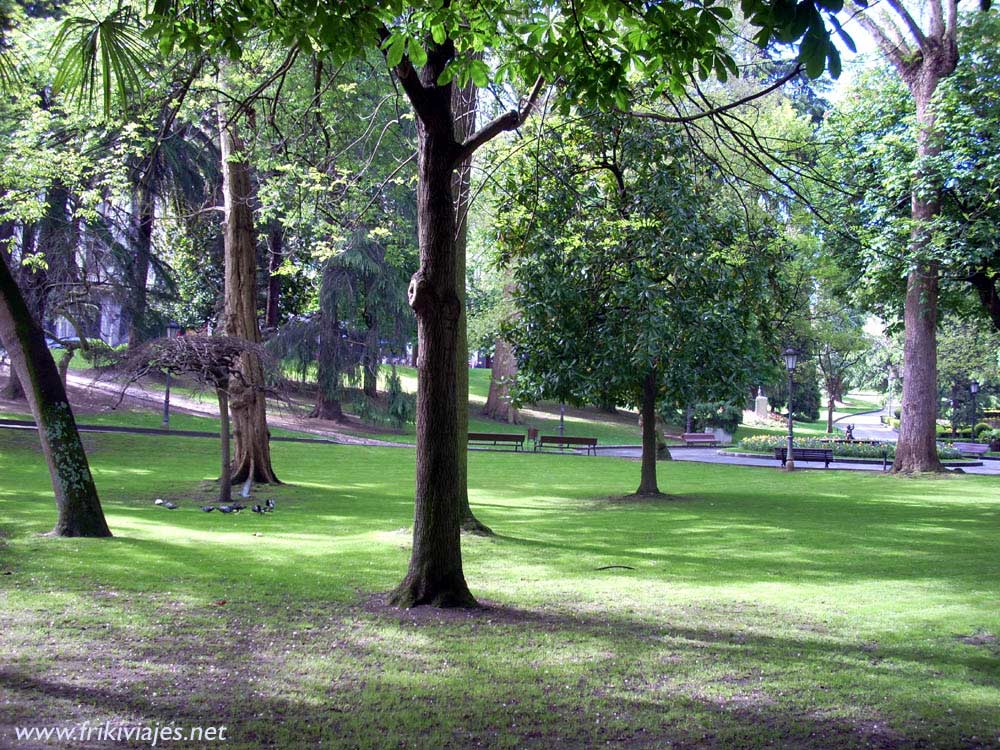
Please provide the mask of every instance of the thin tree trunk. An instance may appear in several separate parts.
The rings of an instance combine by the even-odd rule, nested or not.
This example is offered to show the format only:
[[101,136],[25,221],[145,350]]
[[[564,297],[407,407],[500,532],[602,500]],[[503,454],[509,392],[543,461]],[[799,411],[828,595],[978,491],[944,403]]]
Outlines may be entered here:
[[642,444],[641,479],[636,495],[660,495],[657,480],[657,468],[656,397],[657,391],[655,370],[651,370],[644,378],[642,388],[641,412],[642,418]]
[[[459,302],[459,314],[456,353],[457,398],[459,485],[460,524],[463,531],[482,536],[492,536],[494,531],[479,520],[472,511],[468,493],[468,434],[469,412],[469,361],[466,306],[466,284],[468,229],[468,215],[471,208],[471,175],[472,163],[471,158],[458,165],[453,174],[452,183],[457,225],[455,237],[455,272],[456,292]],[[455,135],[458,140],[464,140],[476,130],[478,89],[470,82],[464,87],[453,86],[451,101],[452,113],[455,120]]]
[[42,449],[50,472],[59,517],[51,534],[58,536],[111,537],[102,509],[87,458],[63,384],[40,327],[31,314],[4,258],[0,255],[0,338],[22,383],[27,385],[27,399],[37,426]]
[[267,302],[265,324],[267,328],[276,328],[279,322],[279,310],[282,285],[282,278],[277,273],[284,260],[284,237],[281,225],[277,220],[272,220],[269,225],[267,235],[268,257],[268,275]]
[[[226,334],[257,343],[261,341],[256,305],[256,248],[253,231],[253,220],[250,202],[252,194],[249,166],[242,152],[243,146],[236,132],[235,124],[227,123],[220,105],[219,112],[225,218],[225,304],[222,327]],[[264,372],[260,357],[248,352],[241,357],[242,378],[231,381],[230,396],[235,442],[232,482],[243,483],[250,476],[256,484],[279,483],[272,467],[269,444],[270,435],[267,424]]]
[[232,498],[232,486],[230,444],[230,423],[229,396],[226,388],[217,388],[216,392],[218,400],[220,416],[220,434],[221,456],[220,479],[220,492],[219,499],[221,503],[226,504],[230,503]]
[[831,434],[835,431],[833,426],[834,420],[835,400],[832,395],[828,397],[828,405],[827,426],[826,433]]
[[469,590],[463,572],[461,550],[461,514],[463,491],[465,445],[460,446],[462,434],[459,406],[462,396],[458,370],[462,305],[458,292],[456,245],[456,217],[452,183],[456,154],[449,87],[434,85],[441,66],[429,64],[419,73],[422,81],[421,104],[425,116],[418,117],[418,181],[417,196],[420,267],[411,280],[407,296],[417,318],[419,355],[418,362],[416,480],[413,544],[407,574],[389,599],[395,606],[476,606],[476,601]]
[[[23,290],[24,299],[37,324],[41,327],[45,311],[47,276],[44,268],[22,267],[18,274],[19,288]],[[22,262],[27,258],[36,254],[37,250],[36,241],[37,233],[35,224],[23,224],[21,228],[20,257]],[[9,381],[0,394],[2,398],[12,401],[26,401],[26,392],[14,367],[11,365]]]
[[380,355],[378,322],[371,298],[371,292],[370,287],[366,294],[365,310],[363,315],[367,329],[362,359],[363,379],[363,391],[366,396],[372,399],[377,398],[377,385]]
[[138,186],[132,207],[133,241],[133,254],[129,288],[128,347],[133,348],[139,346],[146,338],[147,292],[147,283],[152,251],[152,241],[155,213],[155,202],[151,191],[145,181]]

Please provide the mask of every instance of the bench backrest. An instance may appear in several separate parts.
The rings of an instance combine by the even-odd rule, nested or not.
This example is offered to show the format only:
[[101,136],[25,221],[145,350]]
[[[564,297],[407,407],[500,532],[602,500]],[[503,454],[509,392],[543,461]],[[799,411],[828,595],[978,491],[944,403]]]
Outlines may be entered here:
[[957,442],[952,444],[954,448],[961,452],[974,453],[982,453],[984,454],[989,451],[989,445],[978,443],[961,443]]
[[542,444],[586,445],[597,445],[597,439],[590,437],[575,437],[565,436],[563,437],[542,435],[539,441]]
[[525,438],[524,435],[512,433],[474,433],[470,432],[468,435],[468,440],[495,440],[500,441],[523,442]]
[[710,433],[683,433],[681,437],[685,440],[691,440],[700,439],[715,440],[717,439],[714,434]]

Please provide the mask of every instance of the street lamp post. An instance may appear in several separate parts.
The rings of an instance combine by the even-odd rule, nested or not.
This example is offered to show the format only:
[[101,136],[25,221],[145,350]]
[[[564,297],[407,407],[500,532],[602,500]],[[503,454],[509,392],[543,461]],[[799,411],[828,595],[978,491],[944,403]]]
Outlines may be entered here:
[[977,411],[977,395],[980,387],[978,381],[972,380],[970,384],[970,392],[972,397],[971,402],[972,410],[970,424],[971,436],[973,440],[976,440],[975,428]]
[[792,390],[792,374],[797,364],[798,352],[792,348],[788,348],[783,353],[787,372],[788,422],[787,448],[786,455],[785,470],[790,471],[794,470],[793,450],[793,413]]
[[[165,430],[169,430],[169,406],[171,379],[170,371],[168,370],[165,377],[165,393],[163,409],[163,416],[162,425]],[[177,337],[181,330],[181,326],[172,320],[167,326],[166,332],[168,339],[173,339]]]

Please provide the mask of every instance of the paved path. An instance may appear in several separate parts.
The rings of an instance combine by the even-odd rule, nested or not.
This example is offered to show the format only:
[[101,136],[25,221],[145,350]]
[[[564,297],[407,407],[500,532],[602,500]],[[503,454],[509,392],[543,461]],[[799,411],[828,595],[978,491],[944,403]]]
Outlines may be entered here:
[[854,424],[853,434],[855,439],[862,440],[878,440],[884,442],[898,442],[898,432],[894,429],[885,425],[881,421],[881,416],[888,414],[884,409],[876,411],[843,416],[834,421],[834,426],[839,430],[844,431],[847,424]]

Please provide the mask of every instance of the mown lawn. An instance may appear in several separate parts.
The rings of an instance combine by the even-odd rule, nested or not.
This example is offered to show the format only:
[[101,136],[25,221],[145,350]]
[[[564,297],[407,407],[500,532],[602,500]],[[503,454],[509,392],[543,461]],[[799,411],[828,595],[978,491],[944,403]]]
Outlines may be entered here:
[[[518,748],[995,747],[1000,740],[1000,610],[1000,496],[995,478],[971,476],[908,480],[842,472],[800,472],[674,463],[661,464],[661,487],[675,495],[671,501],[638,503],[607,499],[635,489],[639,464],[607,458],[476,452],[470,455],[471,498],[478,514],[499,536],[464,540],[464,559],[470,586],[488,607],[474,612],[395,611],[382,598],[406,569],[412,508],[412,450],[275,444],[276,471],[288,484],[259,494],[278,500],[272,516],[204,514],[195,507],[210,497],[216,453],[212,440],[86,435],[114,540],[59,540],[39,536],[54,520],[47,475],[31,433],[0,433],[0,747],[17,747],[13,726],[91,723],[228,726],[226,748]],[[152,505],[155,497],[174,498],[182,508],[171,512]]]

